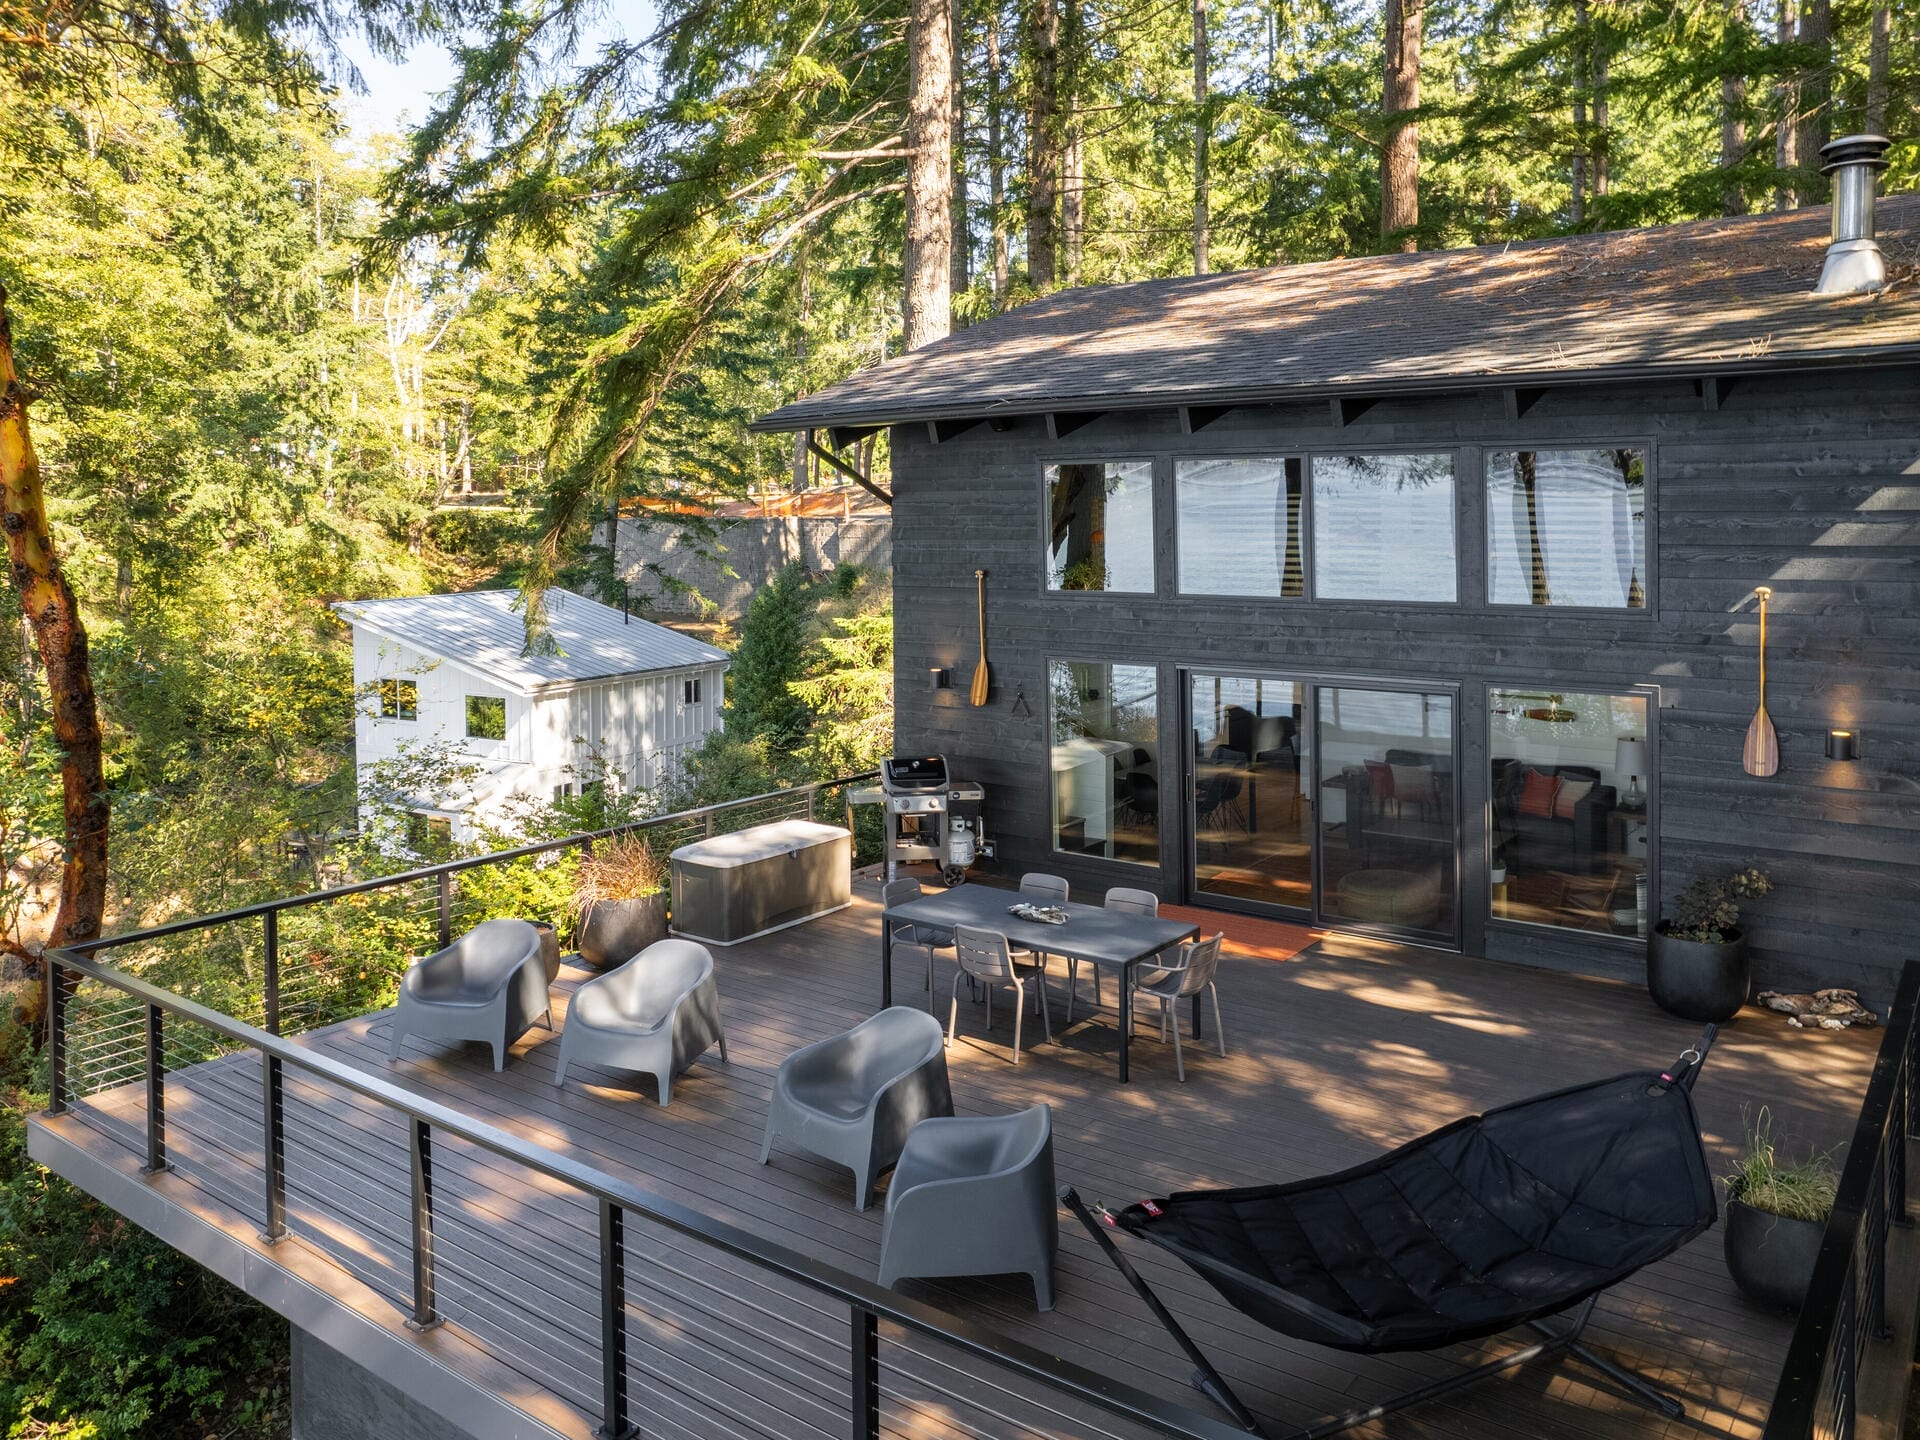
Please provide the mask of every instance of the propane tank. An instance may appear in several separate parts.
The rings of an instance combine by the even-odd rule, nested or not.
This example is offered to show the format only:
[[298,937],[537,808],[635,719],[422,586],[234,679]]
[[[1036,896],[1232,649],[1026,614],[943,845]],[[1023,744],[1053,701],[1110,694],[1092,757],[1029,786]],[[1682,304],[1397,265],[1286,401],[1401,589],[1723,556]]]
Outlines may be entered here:
[[976,856],[975,838],[970,823],[962,818],[950,821],[948,832],[948,852],[946,864],[948,868],[964,870],[973,864]]

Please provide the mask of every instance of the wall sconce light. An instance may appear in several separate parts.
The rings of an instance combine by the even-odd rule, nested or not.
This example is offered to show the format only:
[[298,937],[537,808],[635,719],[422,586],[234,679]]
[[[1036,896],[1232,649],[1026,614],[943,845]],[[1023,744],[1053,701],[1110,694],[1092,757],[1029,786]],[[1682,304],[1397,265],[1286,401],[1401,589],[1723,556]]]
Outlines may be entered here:
[[931,691],[936,692],[951,689],[951,671],[947,668],[935,666],[929,669]]
[[1832,729],[1827,733],[1826,754],[1831,761],[1850,762],[1856,759],[1856,735],[1854,731],[1846,729]]

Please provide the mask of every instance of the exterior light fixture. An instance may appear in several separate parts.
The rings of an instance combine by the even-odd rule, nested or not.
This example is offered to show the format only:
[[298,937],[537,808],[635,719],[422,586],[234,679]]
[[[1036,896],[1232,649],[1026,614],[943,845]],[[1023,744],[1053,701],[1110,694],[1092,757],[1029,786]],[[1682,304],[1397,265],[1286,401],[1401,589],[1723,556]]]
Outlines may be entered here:
[[951,689],[951,671],[946,668],[935,666],[929,669],[931,691],[937,692]]
[[1827,734],[1826,745],[1826,754],[1829,759],[1840,762],[1850,762],[1856,759],[1856,733],[1849,729],[1830,729]]

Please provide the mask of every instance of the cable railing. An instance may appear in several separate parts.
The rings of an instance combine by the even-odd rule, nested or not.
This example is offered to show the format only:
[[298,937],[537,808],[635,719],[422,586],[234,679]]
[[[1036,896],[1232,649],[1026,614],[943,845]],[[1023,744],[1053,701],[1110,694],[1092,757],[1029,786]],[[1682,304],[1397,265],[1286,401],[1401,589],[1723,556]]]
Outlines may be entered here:
[[1912,1356],[1891,1354],[1888,1303],[1891,1282],[1909,1305],[1920,1286],[1920,1266],[1904,1266],[1891,1275],[1889,1238],[1893,1229],[1913,1226],[1907,1200],[1906,1147],[1916,1128],[1915,1065],[1920,1048],[1920,960],[1905,965],[1844,1164],[1834,1204],[1767,1419],[1762,1440],[1851,1440],[1858,1432],[1862,1372],[1875,1362],[1908,1369]]
[[[337,929],[372,921],[395,950],[443,944],[495,902],[524,907],[533,890],[511,885],[504,896],[468,881],[491,868],[532,866],[614,836],[643,830],[670,846],[772,819],[819,815],[867,777],[857,776],[249,906],[47,954],[51,1114],[75,1114],[127,1144],[150,1174],[175,1169],[254,1226],[269,1246],[295,1235],[400,1310],[412,1329],[431,1329],[449,1320],[492,1357],[514,1356],[532,1319],[546,1338],[545,1352],[517,1366],[612,1436],[829,1437],[916,1433],[1093,1440],[1225,1440],[1244,1433],[1206,1413],[1055,1356],[998,1330],[913,1299],[482,1118],[291,1037],[353,1013],[378,987],[337,973],[360,962],[325,952]],[[530,1295],[510,1271],[513,1250],[536,1251],[544,1285]],[[193,962],[208,968],[196,998],[161,983],[191,973]],[[531,1195],[544,1222],[533,1238],[520,1227]],[[158,976],[105,962],[103,951],[134,957]]]

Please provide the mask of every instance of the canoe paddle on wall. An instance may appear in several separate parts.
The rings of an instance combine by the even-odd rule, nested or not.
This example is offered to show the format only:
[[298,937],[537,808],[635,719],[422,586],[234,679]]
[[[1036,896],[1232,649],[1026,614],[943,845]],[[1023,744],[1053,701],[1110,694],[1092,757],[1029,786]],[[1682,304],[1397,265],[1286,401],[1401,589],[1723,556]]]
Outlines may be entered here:
[[970,704],[976,708],[987,705],[990,685],[990,672],[986,654],[986,644],[984,602],[984,584],[987,572],[980,568],[976,573],[980,635],[980,649],[979,660],[973,675],[970,692]]
[[1778,771],[1779,757],[1777,736],[1766,707],[1766,663],[1767,607],[1773,590],[1763,586],[1755,589],[1759,604],[1759,706],[1747,730],[1743,754],[1743,767],[1747,773],[1758,776],[1772,776]]

